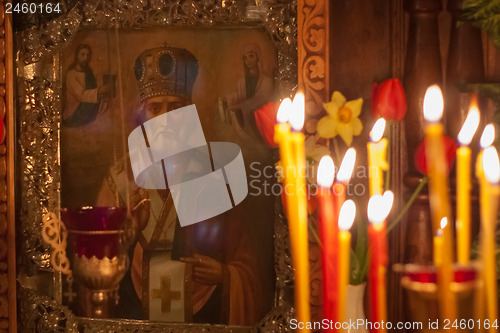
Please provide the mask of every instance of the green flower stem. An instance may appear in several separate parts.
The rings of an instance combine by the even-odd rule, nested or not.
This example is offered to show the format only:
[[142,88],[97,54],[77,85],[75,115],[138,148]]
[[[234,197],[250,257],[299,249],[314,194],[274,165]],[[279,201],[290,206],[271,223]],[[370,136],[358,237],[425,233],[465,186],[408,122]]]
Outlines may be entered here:
[[387,230],[386,231],[387,233],[391,231],[398,223],[403,217],[411,206],[424,186],[428,181],[428,177],[427,175],[422,178],[422,179],[409,200],[403,209],[397,217],[387,226]]
[[369,265],[370,258],[370,254],[371,253],[367,252],[365,259],[362,266],[361,265],[360,276],[360,283],[361,283],[365,280],[367,273]]
[[322,244],[320,240],[318,235],[314,229],[313,226],[308,223],[308,225],[309,229],[316,240],[318,244],[320,247],[321,248],[322,248]]

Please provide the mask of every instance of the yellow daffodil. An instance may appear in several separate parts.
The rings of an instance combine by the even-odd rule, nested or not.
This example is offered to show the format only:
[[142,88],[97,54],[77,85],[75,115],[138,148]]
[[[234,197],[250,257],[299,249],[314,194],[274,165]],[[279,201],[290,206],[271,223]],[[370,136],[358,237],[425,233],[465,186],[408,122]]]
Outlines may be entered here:
[[363,127],[359,117],[361,111],[363,100],[362,98],[346,102],[345,97],[340,92],[336,91],[332,95],[331,102],[325,103],[323,105],[328,114],[319,121],[317,127],[317,133],[324,138],[332,138],[339,135],[348,146],[350,146],[352,142],[353,136],[358,136],[361,132]]

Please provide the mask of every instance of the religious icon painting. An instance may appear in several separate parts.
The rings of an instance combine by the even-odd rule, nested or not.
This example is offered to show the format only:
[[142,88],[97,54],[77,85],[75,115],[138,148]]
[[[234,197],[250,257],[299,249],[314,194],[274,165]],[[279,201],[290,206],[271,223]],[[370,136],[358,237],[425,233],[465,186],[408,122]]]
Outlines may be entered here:
[[[266,191],[274,182],[275,176],[262,171],[273,166],[271,150],[265,146],[256,129],[254,111],[275,99],[275,80],[277,69],[277,51],[268,36],[258,29],[191,29],[160,28],[147,31],[120,31],[119,40],[109,31],[80,31],[63,53],[61,60],[63,80],[61,136],[61,201],[63,207],[102,206],[129,206],[136,223],[137,239],[129,254],[130,269],[120,283],[117,317],[174,322],[190,322],[253,325],[271,309],[275,286],[273,244],[274,196]],[[226,212],[198,223],[184,227],[180,226],[171,190],[142,188],[136,184],[131,168],[127,139],[132,130],[161,115],[195,103],[206,142],[231,142],[241,147],[248,184],[248,194],[242,202]],[[150,140],[162,140],[166,146],[169,140],[161,137]],[[176,167],[166,163],[165,168]]]

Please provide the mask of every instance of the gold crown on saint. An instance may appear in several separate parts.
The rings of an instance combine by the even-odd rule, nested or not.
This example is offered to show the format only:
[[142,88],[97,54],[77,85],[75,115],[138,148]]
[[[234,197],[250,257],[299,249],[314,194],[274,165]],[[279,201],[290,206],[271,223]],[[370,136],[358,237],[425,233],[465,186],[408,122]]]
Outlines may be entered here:
[[198,72],[198,63],[196,58],[188,51],[184,49],[166,46],[162,46],[146,50],[139,55],[135,62],[134,71],[135,76],[138,83],[140,98],[141,102],[151,97],[168,95],[179,96],[191,101],[192,88]]

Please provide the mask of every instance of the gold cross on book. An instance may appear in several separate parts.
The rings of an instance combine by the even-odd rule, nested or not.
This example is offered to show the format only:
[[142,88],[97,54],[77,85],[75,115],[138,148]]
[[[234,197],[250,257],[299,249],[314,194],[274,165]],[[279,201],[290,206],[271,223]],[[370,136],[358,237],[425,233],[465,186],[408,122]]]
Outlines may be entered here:
[[181,291],[171,291],[171,280],[169,275],[165,276],[161,277],[160,289],[152,289],[152,298],[161,298],[161,311],[162,313],[171,311],[171,304],[172,300],[181,300]]

